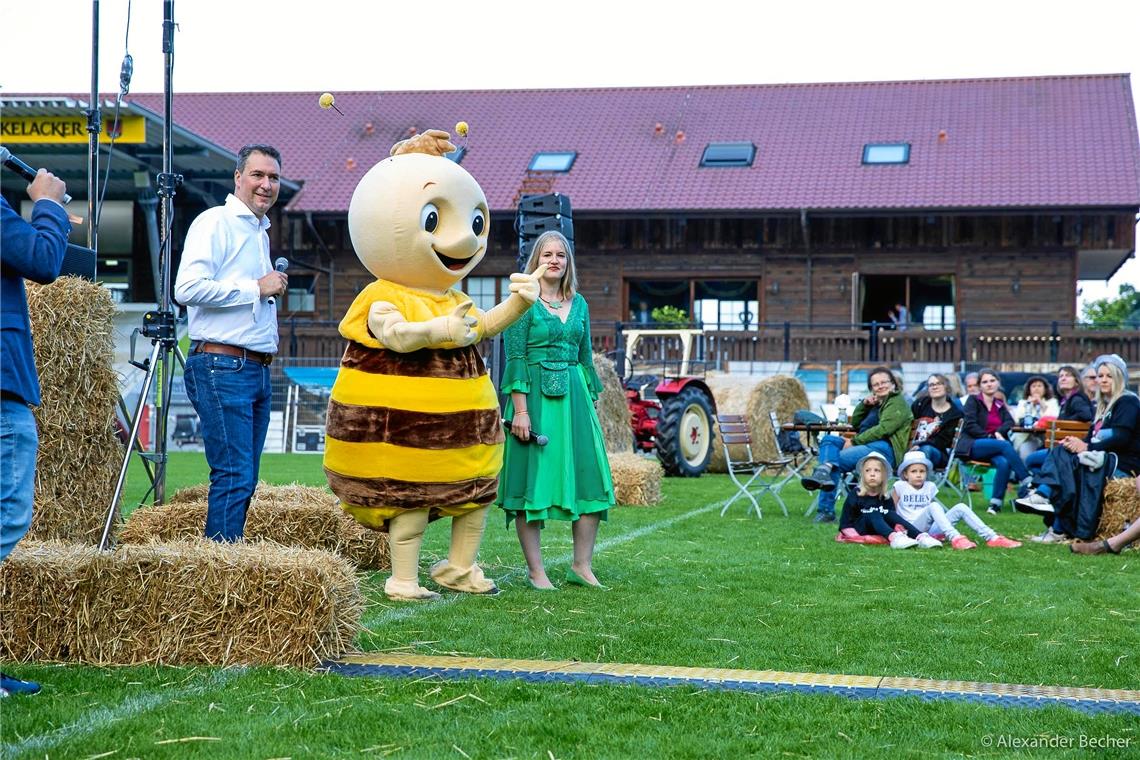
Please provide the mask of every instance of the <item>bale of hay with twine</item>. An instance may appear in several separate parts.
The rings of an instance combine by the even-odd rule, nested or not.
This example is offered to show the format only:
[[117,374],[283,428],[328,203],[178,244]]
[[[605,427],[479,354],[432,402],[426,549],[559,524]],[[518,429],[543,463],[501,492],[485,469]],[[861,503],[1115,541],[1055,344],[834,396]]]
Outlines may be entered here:
[[99,665],[178,664],[313,666],[346,653],[359,630],[363,599],[352,564],[325,551],[303,550],[266,543],[221,544],[210,541],[121,546],[112,552],[58,542],[23,541],[0,567],[0,660],[77,662]]
[[[1117,478],[1109,481],[1105,486],[1102,509],[1095,539],[1102,540],[1118,534],[1124,530],[1126,524],[1134,523],[1140,519],[1140,494],[1137,490],[1135,478]],[[1130,545],[1134,549],[1140,547],[1140,541]]]
[[662,501],[661,484],[665,472],[657,459],[638,455],[631,452],[608,453],[608,455],[617,505],[630,506],[654,506]]
[[771,427],[769,413],[774,411],[780,424],[791,422],[795,411],[811,408],[803,383],[795,377],[776,375],[762,380],[754,390],[749,400],[746,415],[750,422],[754,441],[753,452],[757,459],[771,460],[778,457],[775,439]]
[[613,362],[603,354],[595,352],[593,358],[595,370],[603,386],[603,390],[598,399],[597,410],[607,452],[632,452],[633,436],[631,422],[631,415],[623,386],[615,371]]
[[[244,534],[247,539],[269,541],[285,546],[326,550],[342,556],[364,570],[390,570],[387,534],[363,527],[342,510],[336,497],[326,489],[295,484],[275,485],[260,483],[248,510]],[[181,489],[164,505],[139,508],[132,513],[119,534],[119,542],[133,544],[202,539],[207,511],[207,484]]]
[[40,437],[34,503],[34,518],[28,537],[34,539],[57,539],[95,545],[100,537],[124,452],[114,429],[114,417],[119,395],[117,379],[112,367],[114,305],[107,290],[82,278],[62,277],[49,286],[28,283],[28,305],[32,328],[34,352],[42,390],[42,404],[34,411]]

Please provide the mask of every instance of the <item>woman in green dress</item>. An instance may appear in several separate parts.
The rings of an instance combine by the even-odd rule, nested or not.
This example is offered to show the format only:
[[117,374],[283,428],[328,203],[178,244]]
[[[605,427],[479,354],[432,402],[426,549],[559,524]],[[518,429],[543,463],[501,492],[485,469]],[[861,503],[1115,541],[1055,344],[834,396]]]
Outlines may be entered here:
[[[574,557],[566,575],[566,583],[601,588],[591,566],[598,525],[614,502],[614,492],[600,424],[593,404],[602,388],[593,366],[588,305],[579,293],[571,245],[559,232],[545,232],[536,240],[525,268],[529,274],[545,263],[549,266],[540,279],[540,297],[533,307],[505,332],[506,365],[500,389],[510,397],[504,414],[511,422],[511,435],[507,438],[497,504],[506,512],[508,525],[513,518],[527,565],[530,586],[542,590],[554,590],[542,561],[540,532],[547,520],[571,521]],[[549,439],[544,447],[530,441],[532,433]]]

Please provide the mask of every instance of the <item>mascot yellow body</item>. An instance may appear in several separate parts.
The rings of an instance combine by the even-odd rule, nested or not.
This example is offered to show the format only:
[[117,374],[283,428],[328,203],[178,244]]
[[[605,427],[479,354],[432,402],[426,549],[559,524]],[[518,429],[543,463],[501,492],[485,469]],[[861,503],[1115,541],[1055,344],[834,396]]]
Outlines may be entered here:
[[475,562],[489,507],[496,495],[504,438],[497,395],[474,344],[505,329],[535,303],[540,275],[512,275],[511,297],[486,313],[474,308],[467,296],[453,288],[486,256],[489,219],[485,195],[470,174],[441,154],[454,150],[445,133],[432,130],[393,147],[393,155],[371,168],[356,188],[349,209],[350,234],[359,260],[378,279],[360,292],[339,327],[348,344],[330,399],[326,437],[325,472],[344,509],[363,525],[389,532],[393,571],[384,588],[392,599],[421,600],[439,596],[419,584],[418,565],[423,533],[430,519],[453,517],[450,554],[431,569],[432,578],[443,587],[470,593],[495,593],[497,589]]

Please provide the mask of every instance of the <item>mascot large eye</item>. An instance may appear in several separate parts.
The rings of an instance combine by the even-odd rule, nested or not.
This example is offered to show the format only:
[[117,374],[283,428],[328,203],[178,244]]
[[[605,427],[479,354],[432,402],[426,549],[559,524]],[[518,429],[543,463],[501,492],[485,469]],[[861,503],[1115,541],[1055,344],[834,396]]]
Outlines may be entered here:
[[430,233],[434,231],[438,225],[439,219],[438,209],[433,203],[427,203],[421,211],[421,228]]
[[485,218],[482,210],[477,209],[473,212],[472,221],[472,230],[476,236],[481,236],[485,228]]

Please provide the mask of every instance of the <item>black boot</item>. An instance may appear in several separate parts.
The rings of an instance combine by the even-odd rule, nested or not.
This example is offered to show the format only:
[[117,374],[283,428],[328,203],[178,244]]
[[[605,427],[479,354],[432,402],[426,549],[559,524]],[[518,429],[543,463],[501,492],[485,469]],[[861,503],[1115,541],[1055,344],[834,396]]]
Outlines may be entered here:
[[807,490],[817,490],[832,491],[835,489],[835,485],[831,478],[832,465],[828,464],[819,464],[810,475],[801,479],[801,485]]

